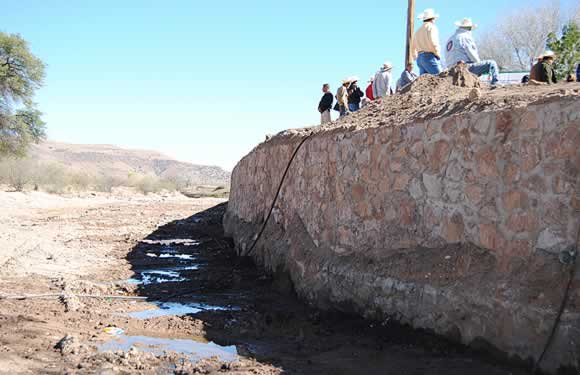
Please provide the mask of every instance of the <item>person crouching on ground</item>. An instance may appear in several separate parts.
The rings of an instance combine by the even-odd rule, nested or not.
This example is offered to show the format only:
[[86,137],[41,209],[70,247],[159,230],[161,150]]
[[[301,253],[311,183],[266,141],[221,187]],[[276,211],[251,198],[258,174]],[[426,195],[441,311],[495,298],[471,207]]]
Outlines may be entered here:
[[358,85],[358,77],[353,77],[349,86],[348,91],[348,103],[349,111],[354,112],[358,111],[360,108],[361,99],[364,97],[364,94]]
[[391,73],[393,65],[389,62],[385,62],[379,71],[375,75],[374,80],[372,84],[373,92],[373,98],[376,99],[391,95],[391,89],[392,75]]
[[321,124],[330,123],[331,121],[331,116],[330,111],[332,107],[333,101],[333,96],[331,92],[330,93],[330,88],[329,84],[324,84],[322,88],[323,95],[319,103],[318,110],[321,115]]
[[340,116],[341,117],[349,113],[348,104],[348,88],[350,84],[350,83],[349,79],[346,79],[342,81],[342,85],[337,91],[336,97],[338,104],[338,108]]
[[427,9],[417,17],[423,21],[423,25],[415,32],[411,49],[413,58],[416,61],[420,71],[420,75],[427,74],[438,74],[443,71],[440,60],[441,56],[441,50],[439,40],[439,31],[435,24],[435,20],[440,16],[435,13],[433,9]]
[[478,76],[488,73],[491,77],[491,86],[497,85],[499,78],[499,69],[497,63],[493,60],[481,60],[478,51],[475,41],[471,31],[477,27],[469,17],[454,23],[458,27],[456,31],[448,40],[446,44],[446,64],[448,68],[460,62],[467,64],[469,71]]
[[408,63],[405,69],[402,73],[400,78],[399,85],[401,89],[403,88],[412,82],[418,77],[416,73],[413,72],[413,65],[412,63]]

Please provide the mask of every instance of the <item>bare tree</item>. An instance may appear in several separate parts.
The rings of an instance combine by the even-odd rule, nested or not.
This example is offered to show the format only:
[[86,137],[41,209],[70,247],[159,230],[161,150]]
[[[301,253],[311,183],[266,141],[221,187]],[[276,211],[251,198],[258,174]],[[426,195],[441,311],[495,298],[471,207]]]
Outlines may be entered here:
[[518,68],[524,70],[529,69],[533,59],[541,54],[546,47],[547,38],[550,33],[557,33],[561,30],[562,20],[560,14],[559,0],[550,0],[534,8],[519,8],[517,12],[501,17],[493,31],[484,32],[479,44],[482,57],[495,59],[499,65],[505,68]]
[[478,44],[479,54],[482,59],[492,59],[496,61],[501,70],[507,70],[519,68],[514,62],[514,54],[513,50],[503,35],[497,31],[484,31],[478,39]]
[[568,16],[569,21],[573,22],[580,27],[580,6],[576,6],[569,14],[569,18]]

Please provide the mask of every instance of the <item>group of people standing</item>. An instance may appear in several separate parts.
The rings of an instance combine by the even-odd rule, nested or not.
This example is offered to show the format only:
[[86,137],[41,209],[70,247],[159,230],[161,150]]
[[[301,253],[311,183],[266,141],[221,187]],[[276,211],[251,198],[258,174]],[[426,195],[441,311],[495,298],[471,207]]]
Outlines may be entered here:
[[359,77],[351,77],[344,79],[335,96],[337,101],[333,108],[334,100],[329,84],[325,83],[322,88],[323,95],[319,103],[318,109],[321,115],[321,124],[327,123],[331,121],[331,109],[338,111],[341,117],[351,112],[356,112],[368,102],[378,98],[394,94],[391,88],[392,78],[392,72],[393,65],[389,62],[385,62],[376,74],[369,78],[368,85],[363,93],[359,85]]
[[[493,60],[481,60],[472,32],[477,26],[470,17],[454,23],[457,29],[453,35],[449,37],[445,45],[445,65],[442,61],[442,49],[439,40],[439,32],[435,22],[440,16],[432,9],[427,9],[418,16],[423,23],[414,34],[411,46],[411,54],[419,69],[420,75],[427,74],[436,75],[457,64],[466,64],[469,71],[478,76],[489,74],[492,89],[498,86],[499,76],[499,69],[497,63]],[[369,79],[369,84],[365,91],[366,99],[358,85],[358,77],[353,77],[345,79],[336,94],[337,104],[333,107],[333,98],[328,84],[324,84],[323,89],[324,94],[318,108],[321,115],[321,124],[331,121],[330,112],[332,108],[338,111],[341,117],[351,112],[357,111],[367,102],[393,94],[392,85],[392,73],[393,65],[389,62],[385,62],[376,74]],[[533,66],[529,79],[532,83],[548,84],[557,82],[552,66],[555,56],[552,52],[548,51],[538,58],[538,62]],[[413,64],[409,63],[405,68],[395,86],[396,93],[419,77],[413,71]]]

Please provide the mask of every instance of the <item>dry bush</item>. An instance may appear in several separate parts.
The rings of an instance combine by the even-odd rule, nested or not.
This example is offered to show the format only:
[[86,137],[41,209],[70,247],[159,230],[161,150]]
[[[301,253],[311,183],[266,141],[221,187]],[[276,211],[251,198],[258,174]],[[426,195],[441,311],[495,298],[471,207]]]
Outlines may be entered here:
[[117,176],[110,176],[100,176],[96,181],[94,187],[97,191],[111,193],[114,187],[124,186],[128,186],[127,180]]
[[0,162],[0,182],[10,185],[8,186],[16,191],[21,191],[29,184],[34,183],[34,180],[37,166],[35,162],[29,159],[5,159]]
[[54,163],[43,164],[38,165],[34,183],[47,192],[54,194],[58,194],[66,192],[69,185],[67,171],[64,166]]
[[177,179],[160,179],[154,176],[135,174],[131,174],[126,178],[108,175],[96,177],[58,163],[42,163],[29,159],[7,159],[0,162],[0,182],[8,185],[16,191],[23,191],[28,185],[36,190],[40,188],[48,193],[59,194],[72,191],[82,191],[93,190],[111,193],[114,187],[132,187],[144,194],[155,193],[163,190],[172,191],[179,190],[179,186],[183,186],[184,182]]

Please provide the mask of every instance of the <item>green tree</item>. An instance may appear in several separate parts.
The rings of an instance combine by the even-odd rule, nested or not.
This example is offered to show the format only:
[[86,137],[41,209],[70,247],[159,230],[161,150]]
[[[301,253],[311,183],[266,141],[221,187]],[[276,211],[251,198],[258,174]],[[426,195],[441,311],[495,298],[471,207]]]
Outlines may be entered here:
[[566,75],[571,74],[574,72],[576,64],[580,62],[580,28],[575,22],[570,22],[563,27],[561,39],[559,38],[553,33],[550,34],[548,38],[547,47],[555,52],[557,56],[555,67],[557,78],[560,80],[566,77]]
[[32,99],[36,90],[41,87],[44,79],[45,65],[41,60],[30,52],[27,42],[20,35],[0,33],[0,156],[24,156],[30,144],[42,140],[45,136],[44,128],[45,124],[41,119],[41,114],[37,109]]

